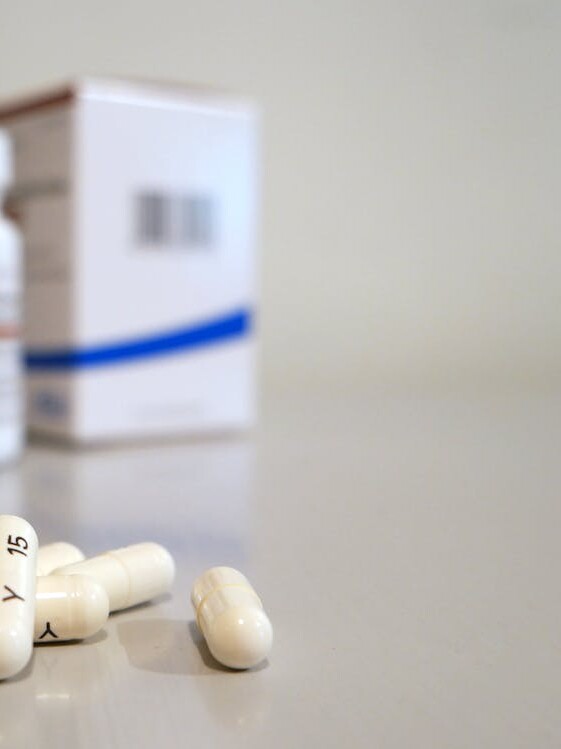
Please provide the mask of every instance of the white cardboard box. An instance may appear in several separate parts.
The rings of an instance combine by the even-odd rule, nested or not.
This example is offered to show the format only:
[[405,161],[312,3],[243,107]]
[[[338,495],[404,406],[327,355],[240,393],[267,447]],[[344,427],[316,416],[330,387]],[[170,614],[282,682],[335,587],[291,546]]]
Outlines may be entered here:
[[34,432],[80,441],[238,430],[252,425],[254,414],[255,235],[257,203],[257,119],[252,104],[205,91],[127,82],[86,80],[45,95],[0,106],[0,126],[6,127],[14,139],[16,180],[8,205],[23,229],[25,250],[25,332],[29,426]]

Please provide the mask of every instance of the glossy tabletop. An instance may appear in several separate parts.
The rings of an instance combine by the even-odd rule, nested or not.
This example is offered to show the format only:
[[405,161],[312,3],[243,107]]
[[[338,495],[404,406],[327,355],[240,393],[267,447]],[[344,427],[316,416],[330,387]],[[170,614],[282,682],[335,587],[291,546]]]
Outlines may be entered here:
[[[169,547],[179,572],[172,594],[152,603],[113,615],[102,634],[81,643],[38,646],[29,667],[16,679],[0,684],[0,749],[23,747],[303,747],[550,748],[561,746],[561,597],[559,593],[561,496],[561,397],[553,394],[437,395],[326,394],[322,396],[285,395],[266,400],[260,426],[251,437],[76,450],[36,444],[29,448],[22,463],[0,472],[0,511],[24,515],[35,527],[42,543],[66,539],[90,554],[144,540],[155,540]],[[219,563],[239,568],[254,582],[275,627],[275,644],[268,662],[250,672],[230,672],[214,662],[195,627],[189,599],[191,583],[202,570]]]

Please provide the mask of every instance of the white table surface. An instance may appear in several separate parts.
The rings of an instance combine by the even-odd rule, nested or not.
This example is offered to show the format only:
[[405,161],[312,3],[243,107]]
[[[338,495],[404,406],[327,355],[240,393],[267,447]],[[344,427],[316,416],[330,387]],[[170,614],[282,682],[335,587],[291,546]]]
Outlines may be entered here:
[[[0,511],[23,515],[34,524],[42,543],[68,539],[89,554],[151,538],[167,546],[176,559],[179,574],[171,597],[112,616],[105,630],[88,642],[38,646],[29,666],[17,679],[0,684],[0,749],[47,747],[320,747],[544,749],[561,746],[561,598],[560,594],[561,442],[561,397],[554,395],[423,396],[338,395],[276,398],[265,405],[261,426],[252,438],[175,443],[79,451],[34,445],[19,465],[0,472]],[[241,568],[255,584],[275,626],[275,646],[268,662],[252,672],[225,671],[213,661],[195,629],[189,599],[191,583],[202,570],[219,563]]]

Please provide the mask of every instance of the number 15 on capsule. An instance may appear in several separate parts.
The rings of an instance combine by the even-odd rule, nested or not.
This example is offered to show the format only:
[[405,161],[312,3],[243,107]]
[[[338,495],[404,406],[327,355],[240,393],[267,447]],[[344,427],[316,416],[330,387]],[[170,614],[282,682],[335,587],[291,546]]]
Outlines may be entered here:
[[0,679],[9,678],[23,669],[31,657],[33,646],[36,581],[36,559],[38,543],[36,534],[30,524],[23,519],[12,515],[0,515]]

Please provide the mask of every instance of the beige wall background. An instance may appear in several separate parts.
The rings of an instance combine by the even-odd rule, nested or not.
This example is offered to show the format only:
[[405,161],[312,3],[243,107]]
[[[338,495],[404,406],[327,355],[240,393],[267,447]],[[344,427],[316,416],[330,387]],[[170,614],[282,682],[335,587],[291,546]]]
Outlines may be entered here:
[[561,212],[558,205],[561,192],[561,5],[551,0],[473,0],[276,2],[197,0],[57,2],[0,0],[0,96],[81,74],[131,75],[207,83],[250,94],[262,104],[264,115],[264,186],[262,287],[262,364],[265,383],[271,388],[298,385],[393,386],[549,384],[561,382]]

